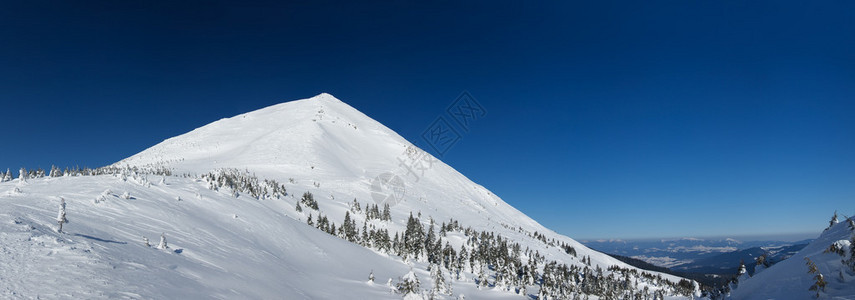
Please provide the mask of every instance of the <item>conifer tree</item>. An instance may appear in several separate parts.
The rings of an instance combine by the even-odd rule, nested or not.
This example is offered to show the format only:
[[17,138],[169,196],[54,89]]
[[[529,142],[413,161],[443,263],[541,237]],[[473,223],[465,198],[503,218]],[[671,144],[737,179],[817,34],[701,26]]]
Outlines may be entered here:
[[409,295],[416,295],[419,293],[420,285],[418,278],[412,269],[402,278],[402,281],[397,284],[397,290],[401,293],[405,295],[405,299]]
[[487,276],[484,271],[483,269],[484,268],[479,266],[478,269],[478,277],[477,279],[478,283],[477,287],[480,289],[484,288],[489,287],[489,282],[488,284]]
[[159,249],[166,249],[168,248],[167,241],[165,237],[165,233],[162,233],[161,238],[160,236],[160,241],[157,247]]
[[433,295],[452,295],[452,287],[448,283],[445,278],[440,265],[435,264],[431,264],[429,267],[431,277],[434,283],[433,289],[431,291]]
[[428,230],[427,235],[424,242],[424,247],[429,263],[436,263],[436,252],[438,252],[434,249],[435,239],[434,228],[433,223],[431,223]]
[[768,259],[768,255],[769,254],[765,253],[756,258],[756,264],[754,273],[755,277],[758,272],[765,270],[769,265]]
[[816,291],[815,297],[818,298],[820,297],[820,291],[824,292],[826,287],[827,283],[824,279],[824,276],[819,272],[818,268],[814,262],[807,257],[805,257],[806,263],[808,267],[808,273],[815,274],[814,278],[815,282],[809,289],[811,291]]
[[370,237],[368,233],[367,225],[367,221],[366,219],[363,223],[363,227],[361,235],[361,240],[364,246],[369,246],[370,244]]
[[318,204],[316,200],[314,198],[312,193],[307,191],[303,195],[301,199],[301,202],[308,207],[314,210],[318,210]]
[[49,177],[59,177],[61,176],[61,172],[59,168],[54,165],[52,165],[51,168],[49,175]]
[[56,219],[58,223],[58,228],[57,232],[62,232],[62,228],[64,223],[68,223],[68,221],[66,217],[66,204],[64,198],[60,197],[61,201],[59,208],[57,219]]
[[382,220],[387,221],[391,221],[391,218],[390,207],[388,203],[386,203],[385,202],[382,216]]
[[852,235],[850,239],[850,244],[849,251],[850,249],[849,257],[847,261],[844,261],[845,264],[849,266],[850,270],[855,273],[855,235]]
[[738,271],[737,283],[741,283],[742,282],[750,277],[747,271],[747,269],[744,263],[744,261],[740,261],[740,265]]
[[346,211],[344,220],[340,229],[343,233],[344,236],[347,241],[353,242],[355,239],[352,228],[350,226],[351,224],[350,211]]
[[26,169],[25,168],[21,168],[19,171],[19,181],[20,183],[24,183],[27,182],[28,173]]
[[826,230],[830,229],[830,228],[839,223],[838,218],[837,212],[835,211],[833,215],[831,221],[830,219],[830,224],[828,228]]
[[411,211],[408,221],[407,226],[404,234],[403,239],[405,250],[404,248],[405,255],[410,256],[411,254],[413,258],[418,258],[423,252],[424,248],[424,244],[425,234],[422,226],[418,219],[414,218]]

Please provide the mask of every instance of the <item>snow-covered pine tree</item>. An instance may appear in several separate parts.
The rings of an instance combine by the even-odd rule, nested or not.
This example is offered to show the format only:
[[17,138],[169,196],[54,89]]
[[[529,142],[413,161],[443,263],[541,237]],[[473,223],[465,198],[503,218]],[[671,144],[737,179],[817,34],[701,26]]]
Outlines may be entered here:
[[298,212],[302,212],[302,208],[299,202],[297,202],[295,209]]
[[417,295],[420,291],[420,283],[417,277],[412,268],[402,279],[396,286],[398,292],[404,294],[404,297],[407,297],[409,295]]
[[827,283],[824,279],[824,276],[820,273],[816,264],[809,258],[805,256],[806,264],[809,269],[808,273],[815,274],[814,278],[815,282],[809,289],[811,291],[816,291],[815,297],[818,298],[820,297],[820,291],[824,292],[826,287]]
[[159,244],[158,243],[157,249],[166,249],[168,248],[167,241],[165,237],[165,233],[162,233]]
[[487,277],[487,276],[483,268],[484,267],[478,266],[480,267],[477,267],[478,274],[477,283],[477,287],[480,289],[489,287],[489,283]]
[[312,193],[307,191],[303,195],[301,199],[301,202],[306,206],[314,210],[318,210],[318,204],[316,200],[314,198]]
[[7,182],[12,180],[13,179],[11,171],[7,168],[5,175],[0,180],[0,182]]
[[744,261],[740,261],[740,265],[738,271],[738,282],[742,282],[750,277],[750,275],[748,275],[747,269],[744,263]]
[[756,264],[754,273],[755,275],[769,267],[768,257],[768,253],[764,253],[756,258]]
[[367,218],[363,223],[363,224],[360,241],[361,245],[366,247],[370,246],[370,238],[367,225]]
[[25,168],[21,168],[19,171],[19,181],[20,183],[24,183],[27,182],[28,172]]
[[436,264],[432,264],[429,266],[430,270],[430,275],[434,283],[433,289],[431,291],[433,295],[452,295],[452,288],[450,284],[446,280],[442,271],[441,265]]
[[826,228],[826,230],[830,229],[830,228],[839,223],[837,212],[836,210],[833,215],[831,221],[830,219],[830,224],[828,228]]
[[59,208],[57,219],[56,219],[58,223],[58,228],[57,232],[62,232],[62,228],[64,223],[68,223],[68,221],[66,217],[66,204],[64,198],[60,197],[61,201]]
[[361,213],[361,210],[362,212],[361,206],[358,202],[356,198],[354,198],[352,203],[350,205],[350,209],[354,214]]
[[388,203],[385,203],[381,219],[385,221],[391,221],[391,218],[390,207]]
[[820,273],[814,276],[815,283],[808,289],[811,291],[815,291],[816,293],[816,298],[820,298],[820,292],[825,292],[825,288],[827,284],[827,283],[824,279],[824,275]]
[[61,175],[59,168],[58,168],[54,165],[52,165],[49,173],[49,177],[60,177]]
[[850,239],[850,244],[849,251],[850,251],[848,259],[844,261],[846,265],[848,265],[851,271],[855,273],[855,234],[853,234]]
[[369,275],[369,281],[370,283],[374,283],[375,279],[375,277],[373,271],[374,270],[372,270]]
[[350,213],[350,211],[346,211],[345,217],[342,225],[340,229],[343,233],[344,238],[349,241],[351,242],[355,242],[357,237],[354,228],[352,228]]
[[428,262],[433,263],[437,263],[437,252],[434,248],[436,239],[434,232],[434,225],[431,218],[431,222],[424,243],[424,247],[428,261]]
[[151,247],[150,243],[148,238],[144,236],[142,236],[144,243],[145,246],[147,247]]
[[417,218],[413,217],[412,212],[411,212],[408,220],[406,229],[403,238],[405,256],[416,258],[420,257],[424,252],[425,233],[423,227]]

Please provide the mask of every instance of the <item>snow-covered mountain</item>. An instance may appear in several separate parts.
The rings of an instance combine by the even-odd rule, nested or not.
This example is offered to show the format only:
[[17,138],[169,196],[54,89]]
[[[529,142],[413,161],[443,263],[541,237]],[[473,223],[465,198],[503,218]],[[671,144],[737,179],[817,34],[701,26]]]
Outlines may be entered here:
[[[85,177],[80,171],[37,178],[22,178],[0,183],[0,249],[6,256],[0,262],[0,295],[15,297],[84,298],[343,298],[377,299],[402,297],[392,286],[410,272],[422,280],[422,291],[436,283],[429,273],[431,258],[426,254],[400,253],[377,245],[372,238],[345,239],[345,218],[349,218],[359,232],[401,237],[402,244],[414,221],[451,248],[484,254],[464,268],[441,267],[452,288],[443,297],[466,295],[468,299],[533,297],[545,291],[542,282],[550,283],[548,296],[569,297],[579,291],[646,293],[677,297],[698,288],[678,277],[650,272],[642,274],[634,268],[546,228],[442,162],[418,148],[388,128],[327,93],[312,98],[279,104],[218,121],[165,141]],[[57,234],[57,206],[65,198],[69,223]],[[365,212],[373,205],[389,207],[391,219],[376,218]],[[336,237],[318,229],[321,215],[339,230]],[[312,193],[319,209],[308,208],[300,196]],[[162,232],[167,239],[169,249],[154,249]],[[519,282],[520,273],[534,275],[528,283]],[[143,235],[151,240],[151,247],[143,243]],[[440,224],[456,224],[440,231]],[[502,249],[507,253],[496,255],[494,249]],[[371,273],[377,283],[367,282]],[[517,251],[506,247],[519,244]],[[316,226],[306,224],[313,218]]]
[[[263,178],[287,183],[291,177],[297,181],[294,190],[318,190],[313,184],[319,184],[323,199],[334,197],[340,201],[329,199],[331,203],[346,204],[354,198],[363,201],[372,201],[371,182],[384,173],[398,174],[403,181],[405,193],[399,207],[394,210],[404,217],[411,211],[431,215],[438,221],[449,218],[466,219],[468,225],[478,229],[493,229],[503,224],[519,226],[531,231],[544,232],[548,230],[509,205],[483,187],[473,182],[452,168],[419,149],[393,131],[350,106],[328,94],[321,94],[312,98],[283,103],[214,122],[185,134],[167,140],[115,164],[115,166],[164,166],[176,173],[201,174],[219,168],[235,168],[252,172]],[[401,161],[410,162],[417,158],[424,170],[420,171],[410,164],[403,167]],[[573,240],[573,247],[583,247]],[[617,262],[604,258],[604,263]],[[408,175],[408,167],[414,171]]]
[[[819,299],[855,299],[855,261],[852,242],[855,241],[855,220],[849,219],[829,227],[820,236],[790,258],[761,271],[756,271],[753,277],[743,276],[738,285],[731,293],[732,299],[738,300],[747,299],[815,299],[818,291],[810,289],[817,283],[818,277],[822,277],[826,283],[824,287],[816,287],[819,291]],[[815,272],[811,272],[811,262],[816,268]]]

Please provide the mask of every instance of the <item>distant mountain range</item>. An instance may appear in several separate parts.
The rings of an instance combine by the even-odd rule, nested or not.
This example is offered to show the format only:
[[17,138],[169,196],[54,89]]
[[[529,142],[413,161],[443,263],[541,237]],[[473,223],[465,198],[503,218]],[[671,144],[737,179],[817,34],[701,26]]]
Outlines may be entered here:
[[[581,242],[589,247],[606,253],[635,258],[658,266],[675,269],[686,268],[697,268],[699,263],[712,266],[722,266],[730,257],[736,258],[736,262],[731,262],[734,268],[739,266],[739,258],[747,258],[747,256],[734,255],[734,253],[757,253],[762,254],[765,248],[775,253],[789,251],[793,248],[775,250],[784,247],[802,244],[807,244],[810,240],[793,242],[783,241],[744,241],[731,238],[713,239],[687,238],[679,238],[677,239],[640,240],[582,240]],[[744,250],[754,249],[750,251],[744,252]]]
[[775,264],[792,256],[807,245],[812,240],[805,240],[792,242],[782,241],[744,241],[731,238],[711,239],[689,238],[680,238],[676,239],[640,240],[582,240],[581,242],[591,248],[607,253],[624,262],[639,268],[660,272],[664,272],[695,280],[707,286],[721,286],[737,275],[740,262],[744,262],[749,274],[754,274],[756,258],[766,253],[769,264]]

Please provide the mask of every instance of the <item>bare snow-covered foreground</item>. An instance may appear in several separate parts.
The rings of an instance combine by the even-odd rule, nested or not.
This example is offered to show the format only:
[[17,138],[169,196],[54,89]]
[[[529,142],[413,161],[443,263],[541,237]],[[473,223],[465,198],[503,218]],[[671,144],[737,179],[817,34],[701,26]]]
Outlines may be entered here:
[[[372,185],[381,174],[397,174],[403,181],[403,197],[391,204],[391,220],[366,220],[366,214],[352,214],[355,224],[388,230],[390,235],[404,232],[411,212],[427,228],[431,218],[438,224],[452,219],[473,230],[491,232],[561,265],[606,269],[613,267],[635,269],[544,227],[445,164],[417,148],[386,127],[326,93],[313,98],[280,104],[206,125],[187,134],[172,138],[112,166],[129,170],[133,167],[168,169],[174,176],[127,172],[111,175],[46,177],[0,182],[0,298],[140,298],[173,299],[215,298],[288,299],[367,299],[402,298],[387,282],[397,283],[412,269],[425,290],[433,285],[425,259],[407,259],[353,243],[306,225],[310,213],[317,220],[319,211],[294,209],[304,191],[313,193],[323,215],[340,225],[354,200],[362,205],[374,205]],[[282,183],[288,192],[285,197],[256,197],[224,189],[215,190],[201,176],[211,171],[230,168]],[[488,299],[537,297],[537,286],[530,286],[522,296],[511,286],[478,287],[470,269],[458,280],[447,277],[454,292],[444,298]],[[631,287],[652,292],[659,290],[669,298],[677,297],[672,287],[636,280]],[[458,250],[470,239],[460,231],[451,231],[442,239]],[[56,232],[60,196],[67,202],[67,220],[62,233]],[[424,167],[410,174],[402,162],[419,163]],[[675,284],[682,278],[649,272]],[[166,238],[168,249],[156,249],[162,233]],[[573,247],[574,255],[558,245]],[[373,271],[375,283],[367,281]]]

